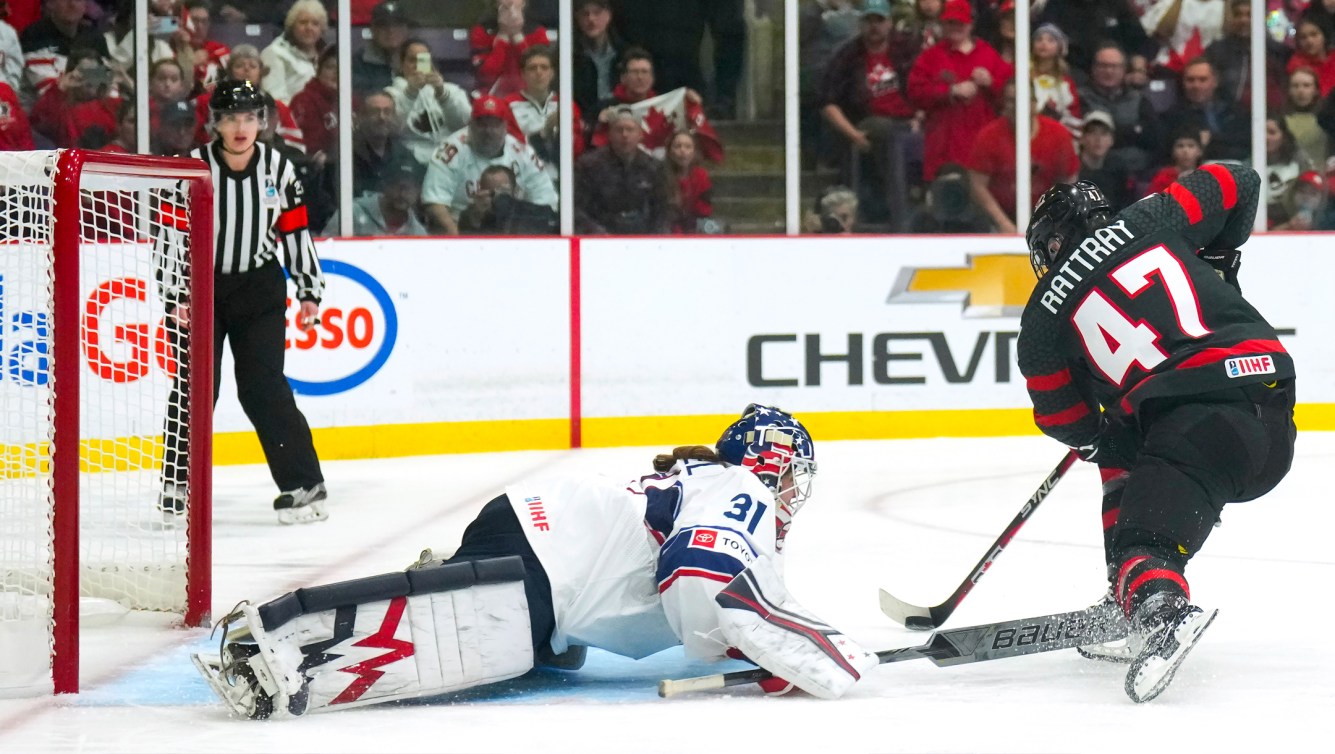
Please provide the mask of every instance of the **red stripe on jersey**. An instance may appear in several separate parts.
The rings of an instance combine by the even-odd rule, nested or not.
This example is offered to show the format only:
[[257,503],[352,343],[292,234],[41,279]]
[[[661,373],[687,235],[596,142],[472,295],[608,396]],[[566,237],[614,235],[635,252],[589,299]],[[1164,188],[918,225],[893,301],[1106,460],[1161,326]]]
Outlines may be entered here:
[[288,233],[307,228],[308,222],[307,209],[303,204],[283,212],[279,217],[277,223],[277,228],[280,233]]
[[1056,389],[1064,386],[1070,384],[1071,380],[1070,370],[1065,368],[1055,373],[1028,378],[1026,379],[1026,387],[1032,391],[1047,391]]
[[1214,176],[1220,185],[1224,209],[1231,209],[1235,206],[1237,198],[1237,187],[1234,177],[1227,167],[1219,164],[1210,164],[1201,168],[1202,171],[1207,172]]
[[1280,342],[1276,340],[1248,340],[1227,348],[1216,348],[1206,349],[1186,359],[1178,365],[1176,369],[1185,369],[1215,363],[1234,356],[1246,354],[1271,353],[1287,353]]
[[1203,215],[1200,205],[1196,197],[1187,189],[1178,183],[1172,183],[1165,193],[1175,199],[1186,213],[1189,224],[1195,224],[1201,220]]
[[679,568],[660,584],[658,588],[660,594],[665,592],[679,577],[695,577],[718,581],[726,584],[732,581],[733,576],[727,574],[709,571],[693,568]]
[[1073,423],[1086,416],[1091,412],[1086,403],[1079,403],[1063,411],[1053,414],[1039,414],[1035,409],[1034,416],[1036,424],[1041,427],[1059,426]]
[[1115,508],[1102,513],[1102,526],[1105,531],[1115,526],[1120,512],[1120,508]]

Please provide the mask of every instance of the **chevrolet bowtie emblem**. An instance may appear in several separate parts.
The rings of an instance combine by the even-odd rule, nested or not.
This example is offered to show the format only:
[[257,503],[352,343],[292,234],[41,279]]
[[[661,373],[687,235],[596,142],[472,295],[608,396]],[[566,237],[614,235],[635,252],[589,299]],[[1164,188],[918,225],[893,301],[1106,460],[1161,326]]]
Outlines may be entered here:
[[920,268],[902,268],[887,299],[888,304],[960,302],[967,317],[1007,317],[1018,316],[1027,302],[1036,282],[1028,257],[1017,254],[977,254],[968,256],[968,265],[964,267]]

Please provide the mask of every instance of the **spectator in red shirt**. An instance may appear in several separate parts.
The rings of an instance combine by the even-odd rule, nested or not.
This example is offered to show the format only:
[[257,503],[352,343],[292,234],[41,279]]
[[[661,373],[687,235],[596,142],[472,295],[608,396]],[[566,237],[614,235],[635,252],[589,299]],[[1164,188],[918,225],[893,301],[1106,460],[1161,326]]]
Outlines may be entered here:
[[861,204],[869,220],[878,222],[892,216],[898,230],[907,222],[909,180],[907,166],[914,159],[921,160],[922,144],[919,114],[904,95],[903,84],[912,63],[913,50],[911,36],[893,34],[889,3],[885,0],[868,0],[863,11],[860,34],[836,50],[828,64],[822,84],[821,113],[831,129],[857,152],[869,157],[852,156],[845,161],[844,182],[852,185],[852,160],[866,163],[874,190],[865,192],[867,199]]
[[1151,179],[1146,196],[1164,191],[1173,183],[1199,167],[1203,156],[1203,146],[1200,139],[1200,131],[1191,127],[1184,127],[1174,135],[1171,150],[1171,163],[1158,171]]
[[922,53],[911,69],[908,84],[908,95],[911,102],[926,111],[924,155],[924,178],[931,181],[941,165],[947,162],[964,162],[981,129],[995,117],[997,94],[1003,82],[1013,74],[1013,70],[991,46],[972,36],[972,9],[968,0],[948,0],[942,13],[943,40]]
[[[974,140],[966,166],[970,171],[973,199],[990,219],[999,232],[1015,234],[1016,188],[1015,97],[1014,84],[1012,79],[1002,89],[1001,115],[981,129]],[[1069,132],[1059,122],[1038,114],[1036,109],[1031,109],[1031,202],[1035,202],[1049,188],[1057,182],[1074,182],[1081,169]]]
[[679,234],[691,234],[699,232],[699,219],[713,217],[712,196],[713,187],[709,175],[701,165],[694,137],[689,131],[677,131],[668,143],[668,158],[665,162],[671,186],[675,196],[676,218],[672,232]]
[[8,83],[0,82],[0,151],[19,151],[35,149],[32,137],[32,131],[27,116],[24,112],[14,91]]
[[[599,102],[596,107],[599,112],[596,127],[590,141],[593,148],[609,144],[609,133],[612,116],[624,105],[631,105],[659,95],[655,90],[655,69],[651,54],[643,48],[631,48],[624,53],[621,64],[621,83],[616,86],[610,99]],[[684,93],[685,105],[684,116],[688,129],[698,137],[701,155],[710,162],[721,163],[724,157],[723,145],[705,115],[701,97],[695,90],[686,88]],[[640,146],[661,159],[665,155],[666,141],[670,133],[653,132],[652,136],[646,131],[646,140]]]
[[113,74],[95,50],[80,48],[71,51],[65,71],[61,74],[57,84],[48,88],[37,101],[31,112],[33,130],[45,137],[57,148],[76,147],[83,132],[89,128],[99,127],[108,135],[116,130],[116,109],[119,99],[107,97]]
[[1309,19],[1303,19],[1298,23],[1296,36],[1297,48],[1288,61],[1287,70],[1290,74],[1300,68],[1308,68],[1317,74],[1321,95],[1326,96],[1335,86],[1335,55],[1331,55],[1328,50],[1329,46],[1326,33],[1321,25]]
[[[117,115],[117,128],[113,138],[103,149],[104,151],[124,153],[135,153],[137,141],[137,122],[135,102],[130,100],[122,100]],[[183,105],[193,118],[193,110],[189,104],[184,102],[178,102],[177,105]]]
[[338,78],[339,68],[336,46],[329,46],[321,54],[317,68],[317,73],[291,101],[291,113],[301,130],[305,143],[305,151],[316,161],[324,161],[337,147]]
[[479,91],[503,97],[523,89],[520,57],[525,50],[534,45],[548,45],[552,43],[545,28],[525,19],[526,0],[497,0],[497,12],[490,14],[471,30],[470,41],[476,87]]
[[228,46],[209,38],[211,27],[210,0],[186,0],[183,4],[188,17],[194,84],[202,92],[210,92],[216,82],[224,77],[230,50]]

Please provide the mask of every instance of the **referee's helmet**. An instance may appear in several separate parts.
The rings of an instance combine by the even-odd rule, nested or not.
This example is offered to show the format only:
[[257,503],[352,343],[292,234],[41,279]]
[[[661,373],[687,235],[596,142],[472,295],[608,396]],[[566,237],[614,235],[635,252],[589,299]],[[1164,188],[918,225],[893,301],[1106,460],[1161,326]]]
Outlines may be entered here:
[[210,124],[215,126],[222,115],[230,113],[255,112],[261,121],[261,130],[263,130],[266,107],[263,93],[250,81],[236,80],[224,80],[217,84],[209,100]]

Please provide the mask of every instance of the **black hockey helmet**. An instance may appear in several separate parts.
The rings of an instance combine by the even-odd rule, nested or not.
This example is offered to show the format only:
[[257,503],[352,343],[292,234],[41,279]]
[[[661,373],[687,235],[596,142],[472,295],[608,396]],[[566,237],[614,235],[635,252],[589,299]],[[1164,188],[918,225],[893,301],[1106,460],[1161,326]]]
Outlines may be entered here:
[[1041,279],[1049,268],[1066,255],[1082,240],[1095,230],[1106,225],[1113,215],[1112,208],[1102,191],[1090,181],[1079,181],[1075,184],[1057,183],[1040,197],[1026,231],[1026,240],[1035,274]]
[[228,79],[218,83],[210,97],[209,104],[210,112],[215,122],[219,115],[226,113],[255,112],[263,116],[265,109],[263,93],[250,81]]

